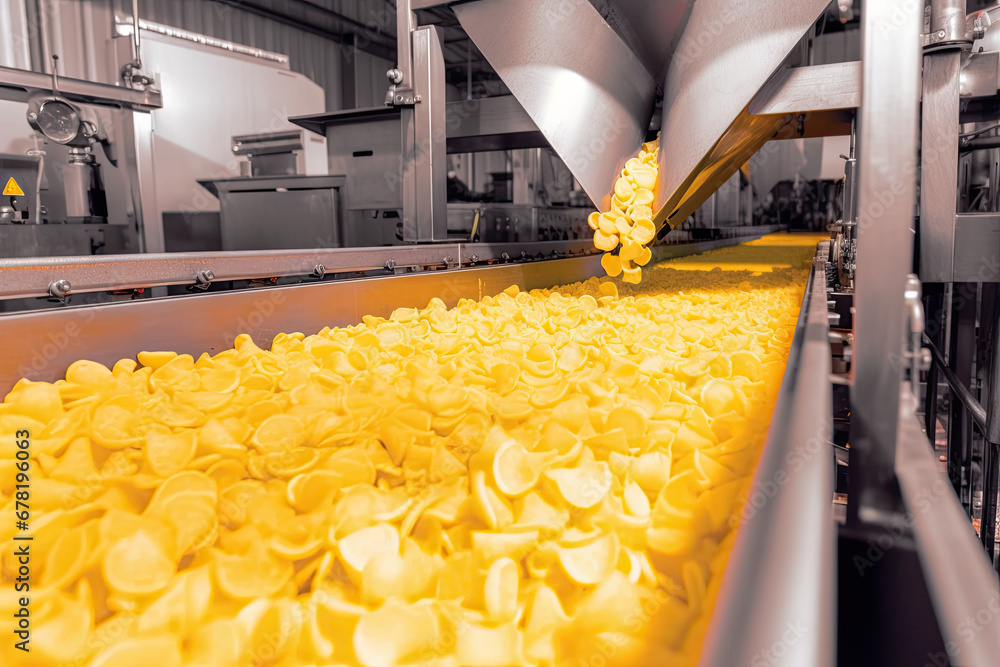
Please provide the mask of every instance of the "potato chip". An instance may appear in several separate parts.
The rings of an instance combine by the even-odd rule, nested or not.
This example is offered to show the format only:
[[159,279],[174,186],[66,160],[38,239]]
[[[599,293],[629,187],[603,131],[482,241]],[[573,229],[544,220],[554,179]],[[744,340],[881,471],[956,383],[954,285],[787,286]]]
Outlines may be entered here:
[[178,639],[169,635],[156,635],[158,636],[127,638],[119,641],[103,652],[90,663],[90,667],[133,667],[140,664],[147,664],[151,656],[156,656],[156,665],[164,667],[180,667],[182,663],[182,657]]
[[153,594],[165,588],[175,572],[175,565],[167,554],[167,547],[158,541],[154,535],[146,530],[139,530],[129,536],[121,539],[109,547],[102,560],[102,571],[106,582],[111,590],[126,596],[141,596]]
[[368,561],[380,553],[398,553],[400,544],[400,537],[397,528],[389,524],[383,523],[360,529],[341,539],[337,544],[340,560],[348,572],[356,581],[360,582],[362,573]]
[[604,461],[597,461],[574,468],[561,468],[551,469],[545,472],[545,477],[552,482],[561,498],[570,506],[583,509],[592,507],[599,503],[611,489],[612,477],[609,467]]
[[365,614],[358,621],[353,638],[355,652],[360,663],[372,667],[400,664],[412,656],[424,654],[437,644],[440,629],[438,618],[429,604],[405,605],[391,602],[375,611]]

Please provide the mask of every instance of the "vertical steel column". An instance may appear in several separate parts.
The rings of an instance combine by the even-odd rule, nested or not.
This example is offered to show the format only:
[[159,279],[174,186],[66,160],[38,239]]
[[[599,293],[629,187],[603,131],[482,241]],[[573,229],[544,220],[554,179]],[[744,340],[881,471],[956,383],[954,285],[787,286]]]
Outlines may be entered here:
[[[968,389],[972,384],[972,369],[976,348],[976,335],[975,326],[978,295],[976,283],[953,283],[950,346],[948,353],[948,362],[962,386]],[[973,429],[972,416],[962,403],[953,397],[950,405],[948,429],[948,462],[949,476],[962,504],[971,517],[972,497],[972,477],[971,472]]]
[[928,53],[923,58],[920,177],[920,256],[919,273],[923,282],[947,282],[953,280],[953,263],[957,200],[961,50],[952,50]]
[[403,145],[403,235],[407,242],[447,241],[447,165],[446,142],[447,136],[445,102],[446,95],[442,46],[443,38],[441,28],[434,26],[416,28],[411,35],[413,61],[413,77],[414,105],[402,107]]
[[981,522],[981,533],[987,554],[996,567],[1000,569],[1000,560],[994,558],[995,554],[996,519],[998,496],[1000,489],[1000,290],[995,290],[993,297],[992,315],[988,323],[982,322],[982,330],[989,338],[991,359],[988,380],[988,394],[983,402],[986,412],[986,427],[984,449],[984,456],[990,465],[984,465],[984,475],[983,510]]
[[393,83],[402,88],[412,87],[412,61],[410,35],[417,26],[416,16],[410,8],[410,0],[396,0],[396,25],[397,47],[397,68],[401,74],[399,80]]
[[897,509],[894,469],[904,342],[904,286],[912,265],[914,203],[920,85],[922,4],[901,0],[866,1],[862,17],[863,88],[858,120],[858,197],[857,258],[854,330],[855,335],[852,392],[852,454],[849,522],[878,522]]

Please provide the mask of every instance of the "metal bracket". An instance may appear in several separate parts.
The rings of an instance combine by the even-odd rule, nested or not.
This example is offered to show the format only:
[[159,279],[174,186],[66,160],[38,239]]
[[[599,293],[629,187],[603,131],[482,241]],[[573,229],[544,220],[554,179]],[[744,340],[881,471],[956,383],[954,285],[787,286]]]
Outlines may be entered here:
[[210,270],[201,270],[196,277],[196,282],[191,288],[204,291],[210,289],[211,283],[215,278],[214,272]]
[[65,303],[65,299],[71,293],[71,286],[70,282],[64,279],[62,279],[51,282],[48,288],[48,292],[51,297],[57,300],[61,303]]
[[911,399],[918,402],[920,378],[920,372],[928,370],[931,364],[931,351],[922,346],[922,337],[925,326],[925,316],[922,301],[922,293],[920,280],[915,274],[908,274],[904,291],[904,301],[907,313],[907,329],[909,333],[901,358],[909,362]]

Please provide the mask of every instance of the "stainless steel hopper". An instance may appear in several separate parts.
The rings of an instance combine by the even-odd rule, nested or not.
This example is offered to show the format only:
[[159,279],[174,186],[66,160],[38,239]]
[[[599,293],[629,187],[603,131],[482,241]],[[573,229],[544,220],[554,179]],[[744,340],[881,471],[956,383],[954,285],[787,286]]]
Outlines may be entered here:
[[525,0],[479,0],[452,6],[463,27],[597,205],[603,203],[625,161],[636,154],[650,127],[656,88],[663,92],[658,188],[655,221],[673,227],[689,215],[791,119],[788,113],[770,113],[773,109],[761,108],[767,115],[751,115],[751,102],[776,73],[828,4],[825,0],[774,0],[767,2],[706,0],[561,0],[552,3]]

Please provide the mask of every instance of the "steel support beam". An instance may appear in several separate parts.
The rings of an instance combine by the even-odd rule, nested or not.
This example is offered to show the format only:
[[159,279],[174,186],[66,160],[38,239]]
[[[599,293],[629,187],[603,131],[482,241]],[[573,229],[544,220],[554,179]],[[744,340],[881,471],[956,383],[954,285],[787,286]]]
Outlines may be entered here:
[[903,364],[904,318],[904,290],[907,274],[912,270],[913,224],[916,186],[913,171],[917,157],[921,62],[920,39],[923,5],[903,0],[868,2],[862,15],[862,51],[863,73],[862,105],[858,117],[858,171],[859,193],[852,391],[851,476],[848,522],[881,524],[903,508],[899,508],[894,469]]

